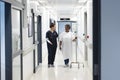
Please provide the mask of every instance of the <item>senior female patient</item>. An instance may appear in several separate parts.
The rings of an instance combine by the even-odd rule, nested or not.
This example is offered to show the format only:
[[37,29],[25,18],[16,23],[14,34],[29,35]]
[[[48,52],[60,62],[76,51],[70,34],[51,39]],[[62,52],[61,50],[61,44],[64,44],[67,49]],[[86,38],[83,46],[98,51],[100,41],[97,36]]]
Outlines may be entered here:
[[62,50],[63,55],[64,59],[65,67],[68,67],[69,66],[69,62],[71,58],[72,52],[72,41],[74,41],[78,38],[74,36],[74,34],[70,31],[70,27],[71,28],[69,24],[66,24],[65,27],[65,32],[62,32],[60,35],[60,41],[59,46],[60,50]]

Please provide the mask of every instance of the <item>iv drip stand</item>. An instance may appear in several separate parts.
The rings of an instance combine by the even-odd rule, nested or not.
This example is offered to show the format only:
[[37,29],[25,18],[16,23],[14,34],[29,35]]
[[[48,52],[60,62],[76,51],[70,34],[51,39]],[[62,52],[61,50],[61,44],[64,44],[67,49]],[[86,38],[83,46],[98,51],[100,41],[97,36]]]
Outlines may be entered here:
[[72,68],[72,64],[78,64],[78,70],[80,68],[80,64],[82,64],[83,65],[83,69],[84,67],[84,63],[81,63],[77,61],[77,50],[78,40],[76,40],[76,61],[75,62],[71,62],[70,67],[71,68]]

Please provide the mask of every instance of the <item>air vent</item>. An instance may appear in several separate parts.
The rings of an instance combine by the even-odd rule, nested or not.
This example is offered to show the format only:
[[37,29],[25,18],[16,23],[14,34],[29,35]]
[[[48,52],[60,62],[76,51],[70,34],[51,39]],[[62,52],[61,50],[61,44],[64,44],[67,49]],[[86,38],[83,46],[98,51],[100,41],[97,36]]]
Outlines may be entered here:
[[70,20],[70,18],[60,18],[60,20]]

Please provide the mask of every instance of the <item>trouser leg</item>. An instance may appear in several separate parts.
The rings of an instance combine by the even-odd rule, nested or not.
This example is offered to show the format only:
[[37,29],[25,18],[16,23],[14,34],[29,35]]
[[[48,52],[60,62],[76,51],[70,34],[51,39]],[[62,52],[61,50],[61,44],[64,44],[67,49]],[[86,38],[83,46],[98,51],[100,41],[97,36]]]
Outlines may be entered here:
[[48,64],[52,64],[52,49],[49,45],[48,48]]
[[64,61],[66,66],[67,64],[68,66],[69,60],[69,59],[65,59]]
[[52,59],[52,64],[54,64],[56,52],[56,47],[53,48]]

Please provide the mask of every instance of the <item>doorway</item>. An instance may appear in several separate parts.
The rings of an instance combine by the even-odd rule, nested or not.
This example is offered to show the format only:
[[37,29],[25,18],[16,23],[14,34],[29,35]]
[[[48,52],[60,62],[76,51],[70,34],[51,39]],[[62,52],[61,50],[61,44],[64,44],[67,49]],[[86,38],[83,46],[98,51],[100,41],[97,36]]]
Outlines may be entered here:
[[[11,44],[12,46],[11,41],[12,43],[11,39],[12,41],[11,36],[11,16],[10,18],[11,12],[11,4],[5,3],[5,11],[2,11],[4,15],[5,16],[1,16],[4,17],[3,20],[4,18],[6,19],[2,21],[6,21],[1,23],[3,23],[5,27],[3,27],[4,29],[3,31],[4,35],[3,35],[5,38],[2,37],[2,39],[6,39],[2,41],[5,41],[3,42],[1,42],[1,46],[2,44],[3,43],[5,45],[3,50],[5,51],[3,53],[4,55],[1,54],[1,58],[3,58],[4,58],[5,65],[4,66],[0,65],[5,69],[0,69],[5,71],[2,71],[1,70],[1,75],[4,72],[4,75],[0,77],[4,77],[5,78],[0,80],[12,80],[12,54],[11,56],[12,51],[12,47]],[[94,22],[93,27],[93,56],[94,54],[93,61],[93,80],[100,80],[101,76],[99,75],[101,75],[100,71],[102,70],[100,70],[101,64],[101,41],[100,43],[101,39],[101,35],[100,24],[100,0],[93,0],[93,24]],[[23,75],[18,75],[21,76]],[[4,0],[6,1],[8,0]],[[18,10],[17,12],[19,12]],[[6,31],[6,35],[5,33]],[[0,59],[2,60],[4,60],[2,59]],[[18,59],[17,61],[19,61]]]
[[37,45],[38,51],[38,66],[40,62],[41,64],[42,62],[42,18],[39,14],[37,17],[37,41],[40,43]]
[[93,0],[93,80],[101,80],[101,0]]
[[34,65],[33,66],[34,70],[33,68],[33,73],[37,73],[36,72],[38,68],[40,63],[42,63],[42,38],[41,25],[42,24],[41,21],[41,16],[39,15],[35,15],[34,11],[35,10],[31,9],[32,19],[33,33],[33,44],[35,45],[35,49],[33,51],[33,63]]
[[22,13],[22,10],[12,7],[11,11],[12,15],[12,73],[13,79],[11,80],[22,80],[22,63],[23,65],[22,60],[22,23],[21,25],[22,21],[22,15],[21,17]]
[[12,43],[11,39],[12,41],[11,36],[11,4],[8,3],[3,1],[0,1],[0,39],[1,37],[0,42],[1,46],[0,51],[1,49],[0,56],[1,54],[0,59],[0,66],[1,64],[0,69],[0,80],[12,80],[12,46],[11,41]]

